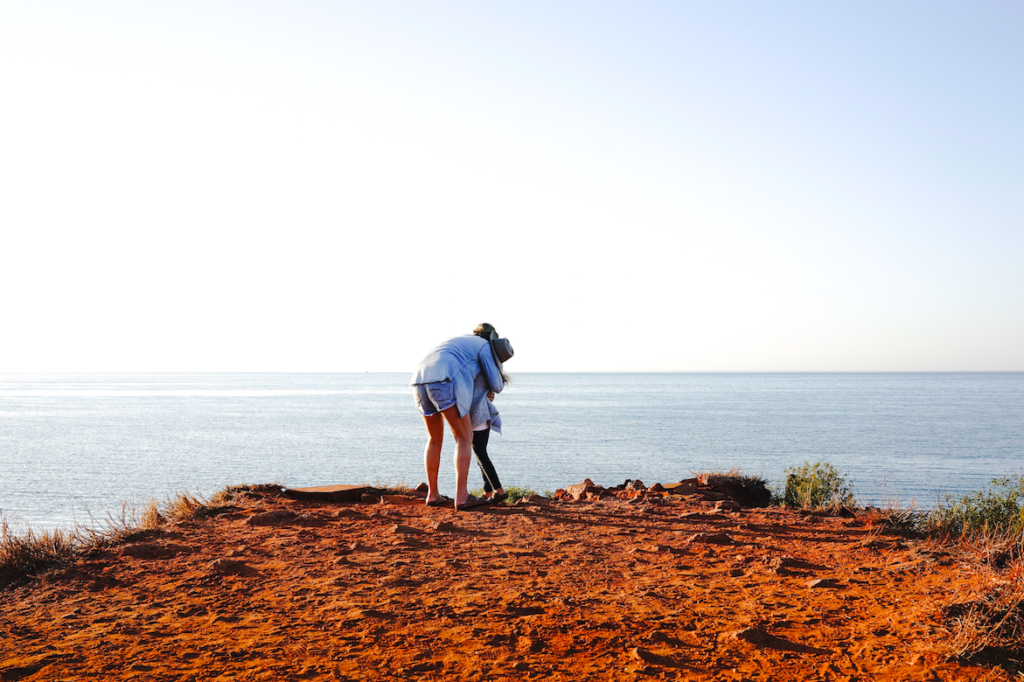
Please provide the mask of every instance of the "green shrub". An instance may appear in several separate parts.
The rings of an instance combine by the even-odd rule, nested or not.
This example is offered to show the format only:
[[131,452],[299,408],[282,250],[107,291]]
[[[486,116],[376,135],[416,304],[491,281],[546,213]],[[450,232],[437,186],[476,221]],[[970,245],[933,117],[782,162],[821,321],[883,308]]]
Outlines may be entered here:
[[[509,497],[502,503],[508,505],[513,505],[521,499],[536,494],[535,491],[529,488],[512,486],[504,488]],[[479,497],[483,496],[484,492],[482,488],[470,489],[470,494]]]
[[926,521],[927,530],[937,534],[974,536],[981,535],[1018,535],[1024,532],[1024,473],[994,478],[986,489],[965,495],[960,500],[948,495],[929,515]]
[[532,495],[536,494],[535,491],[529,488],[521,487],[513,487],[515,486],[506,488],[506,491],[510,497],[504,503],[508,505],[513,505],[521,499],[530,497]]
[[852,505],[854,500],[851,484],[831,464],[819,462],[813,463],[806,462],[800,466],[786,469],[787,474],[783,496],[783,501],[785,505],[812,510],[829,510],[834,511]]

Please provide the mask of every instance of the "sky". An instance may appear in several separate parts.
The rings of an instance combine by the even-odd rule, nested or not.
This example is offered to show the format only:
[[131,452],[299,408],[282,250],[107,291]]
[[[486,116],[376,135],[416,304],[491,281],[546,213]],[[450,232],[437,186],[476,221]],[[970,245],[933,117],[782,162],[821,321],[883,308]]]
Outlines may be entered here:
[[397,1],[0,2],[0,372],[410,372],[433,346],[489,320],[517,351],[505,368],[523,372],[1024,371],[1024,13],[1024,3],[916,1],[799,2]]

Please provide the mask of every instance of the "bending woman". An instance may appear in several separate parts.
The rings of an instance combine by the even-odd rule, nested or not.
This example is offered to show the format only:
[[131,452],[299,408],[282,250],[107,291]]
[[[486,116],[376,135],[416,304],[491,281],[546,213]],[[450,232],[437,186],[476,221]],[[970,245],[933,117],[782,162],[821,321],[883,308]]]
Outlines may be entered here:
[[472,404],[474,381],[479,375],[483,375],[489,388],[495,393],[500,392],[504,385],[500,364],[512,356],[512,349],[507,339],[500,339],[495,335],[489,339],[471,334],[448,340],[433,349],[421,362],[411,381],[417,406],[424,420],[429,435],[424,456],[428,487],[427,504],[435,507],[443,502],[438,487],[438,472],[444,433],[444,422],[447,421],[456,439],[455,463],[457,486],[455,501],[455,509],[467,509],[488,502],[468,494],[468,473],[472,452],[472,427],[468,414]]

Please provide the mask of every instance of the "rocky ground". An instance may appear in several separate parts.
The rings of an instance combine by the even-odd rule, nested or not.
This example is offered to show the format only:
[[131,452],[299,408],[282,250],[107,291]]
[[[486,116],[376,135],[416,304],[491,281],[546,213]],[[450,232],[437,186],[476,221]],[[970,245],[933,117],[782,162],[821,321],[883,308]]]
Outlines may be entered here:
[[334,680],[387,679],[544,680],[631,679],[756,680],[959,680],[1011,679],[1015,672],[946,660],[940,646],[946,631],[942,607],[984,587],[985,577],[937,546],[881,534],[858,518],[831,517],[778,508],[740,508],[700,492],[593,494],[583,489],[557,500],[463,511],[427,507],[414,494],[363,498],[362,503],[296,500],[274,491],[239,492],[211,517],[147,532],[122,545],[93,551],[76,564],[0,592],[0,680]]

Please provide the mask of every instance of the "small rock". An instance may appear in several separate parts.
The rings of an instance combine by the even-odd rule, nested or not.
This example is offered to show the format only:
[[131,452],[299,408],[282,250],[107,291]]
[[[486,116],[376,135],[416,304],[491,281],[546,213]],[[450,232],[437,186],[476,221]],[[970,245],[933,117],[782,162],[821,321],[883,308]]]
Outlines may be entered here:
[[423,499],[415,496],[403,495],[395,495],[385,494],[380,497],[380,504],[383,504],[395,506],[418,506],[423,504]]
[[429,485],[425,482],[421,482],[414,490],[418,493],[427,494],[429,491]]
[[624,486],[625,490],[637,491],[641,491],[646,490],[646,487],[641,480],[627,480]]
[[876,538],[868,538],[856,544],[856,546],[872,549],[880,549],[884,548],[887,549],[891,547],[893,543],[888,541]]
[[741,510],[742,508],[740,504],[734,500],[730,499],[725,499],[717,502],[714,506],[714,511],[724,511],[728,512]]
[[391,618],[391,614],[372,608],[357,608],[359,607],[348,610],[346,622],[357,622],[369,619],[385,620]]
[[731,633],[731,638],[751,643],[757,645],[761,645],[766,644],[774,640],[774,637],[761,628],[753,627],[748,627]]
[[589,478],[585,478],[584,481],[578,484],[571,485],[566,487],[567,490],[579,489],[583,489],[589,487],[595,487],[596,484]]
[[436,521],[429,525],[432,530],[440,532],[451,532],[455,530],[455,524],[450,521]]
[[421,529],[401,524],[395,524],[389,528],[389,532],[396,534],[411,535],[420,534],[423,532]]
[[741,568],[733,568],[727,573],[732,577],[740,577],[744,575],[744,570]]
[[299,518],[295,513],[287,510],[276,510],[267,512],[255,514],[246,520],[246,524],[252,526],[267,526],[284,524]]
[[283,494],[294,499],[327,501],[332,502],[357,502],[361,495],[367,491],[368,487],[364,485],[329,485],[313,487],[283,489]]
[[726,533],[698,533],[691,536],[688,540],[689,543],[709,544],[728,545],[735,544],[735,541]]
[[373,547],[367,546],[357,541],[352,543],[347,546],[346,550],[351,553],[362,553],[375,551]]
[[598,499],[604,490],[602,486],[596,485],[591,479],[586,478],[582,483],[566,486],[565,492],[572,500],[576,501],[592,499]]
[[664,485],[665,490],[674,495],[684,495],[696,492],[698,487],[698,479],[694,478],[690,478],[674,483]]
[[652,492],[656,493],[665,492],[666,488],[657,482],[651,486],[647,490],[648,492]]
[[662,662],[663,657],[643,647],[636,647],[630,650],[630,654],[636,659],[642,662],[652,664],[658,664]]
[[825,570],[826,567],[808,562],[791,556],[783,556],[781,557],[765,557],[763,560],[771,569],[778,573],[785,575],[795,575],[794,571],[818,571]]
[[820,578],[818,579],[812,579],[805,583],[806,587],[811,589],[820,588],[831,588],[839,586],[839,582],[838,579],[832,578]]
[[444,666],[442,662],[438,661],[427,661],[429,662],[420,663],[404,668],[399,669],[399,673],[425,673],[438,671],[443,669]]
[[507,604],[505,609],[508,614],[514,617],[520,617],[538,615],[542,615],[546,613],[546,611],[543,607],[526,605],[522,606],[518,606],[513,604]]
[[230,559],[221,558],[210,563],[207,567],[212,572],[222,574],[245,575],[251,575],[256,573],[256,570],[241,561]]

